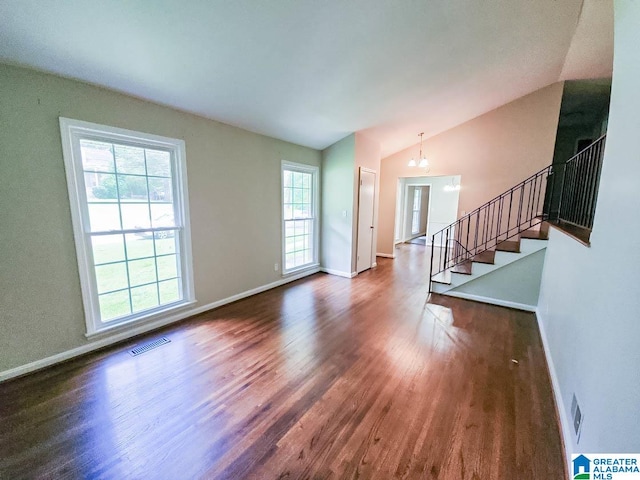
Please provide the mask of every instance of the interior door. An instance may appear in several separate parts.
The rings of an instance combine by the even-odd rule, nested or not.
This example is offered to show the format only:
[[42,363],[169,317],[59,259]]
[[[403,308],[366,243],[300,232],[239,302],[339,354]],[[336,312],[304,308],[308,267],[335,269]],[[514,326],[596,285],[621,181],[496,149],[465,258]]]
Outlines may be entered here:
[[360,168],[359,196],[358,209],[358,226],[357,249],[357,272],[359,273],[372,267],[374,255],[373,248],[374,222],[374,207],[375,195],[376,173],[372,171]]

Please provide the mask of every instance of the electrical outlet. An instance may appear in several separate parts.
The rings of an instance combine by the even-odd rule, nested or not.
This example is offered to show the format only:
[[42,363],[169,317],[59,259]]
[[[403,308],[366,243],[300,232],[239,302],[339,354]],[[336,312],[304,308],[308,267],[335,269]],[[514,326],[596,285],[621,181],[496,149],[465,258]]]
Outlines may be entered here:
[[276,273],[279,269],[279,265],[280,264],[276,263],[274,265],[274,271],[276,271]]

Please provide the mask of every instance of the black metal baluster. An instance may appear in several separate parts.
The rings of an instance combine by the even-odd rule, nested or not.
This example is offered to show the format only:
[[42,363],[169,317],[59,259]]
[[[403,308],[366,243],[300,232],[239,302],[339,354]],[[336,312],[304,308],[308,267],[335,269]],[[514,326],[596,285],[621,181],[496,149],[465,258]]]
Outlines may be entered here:
[[515,228],[519,231],[520,226],[521,222],[521,217],[523,204],[524,194],[524,185],[522,185],[520,189],[520,196],[518,206],[518,211],[516,224]]
[[575,166],[574,187],[574,206],[573,213],[574,223],[578,223],[579,219],[580,199],[581,182],[582,178],[581,173],[581,169],[585,155],[584,153],[579,159]]
[[484,228],[483,237],[483,245],[486,250],[487,243],[488,241],[488,237],[489,231],[488,233],[489,215],[489,208],[488,206],[485,210]]
[[598,156],[600,151],[601,145],[599,142],[594,149],[592,158],[590,159],[589,166],[587,173],[588,183],[586,191],[585,208],[585,214],[584,223],[586,227],[590,223],[590,219],[592,216],[592,207],[593,195],[595,179],[595,168]]
[[528,228],[530,228],[532,223],[533,213],[534,215],[533,208],[533,198],[535,190],[535,185],[536,179],[534,176],[533,182],[530,182],[529,185],[528,213],[527,218],[528,224],[529,222]]
[[586,149],[583,154],[580,158],[577,167],[577,172],[576,179],[577,177],[576,187],[577,187],[575,196],[576,204],[574,213],[575,217],[575,223],[580,223],[582,207],[582,191],[584,187],[585,180],[584,171],[584,167],[588,161],[589,149]]
[[493,239],[493,235],[494,235],[493,231],[495,215],[495,202],[491,202],[490,205],[488,214],[489,216],[489,227],[487,239],[488,243]]
[[573,214],[574,200],[575,186],[574,182],[575,178],[575,163],[571,163],[568,167],[568,171],[569,175],[568,176],[569,180],[568,187],[567,219],[568,221],[573,221]]
[[508,214],[507,227],[507,235],[509,235],[510,228],[510,224],[512,211],[513,193],[513,189],[511,189],[509,193],[510,193],[510,197]]
[[[469,249],[469,243],[470,225],[470,221],[471,217],[469,216],[467,216],[467,232],[465,246],[465,247],[468,253]],[[467,254],[465,254],[465,257],[467,257]]]
[[563,210],[563,220],[570,220],[571,203],[572,193],[573,167],[572,169],[573,164],[569,162],[565,166],[566,178],[566,187],[565,204]]
[[497,213],[497,225],[498,225],[497,229],[498,241],[500,241],[500,239],[505,232],[503,230],[502,221],[503,199],[502,194],[499,198],[498,202]]
[[536,207],[535,206],[536,213],[536,217],[539,212],[543,217],[544,212],[539,211],[540,207],[540,200],[542,196],[542,186],[545,178],[543,173],[540,176],[540,181],[537,194]]
[[439,240],[439,245],[440,245],[439,249],[438,268],[438,272],[439,274],[442,270],[442,231],[438,232],[438,233],[440,237]]
[[[553,203],[553,195],[555,191],[555,178],[556,180],[555,171],[552,165],[547,172],[545,195],[545,199],[543,205],[543,220],[550,220]],[[546,190],[550,188],[547,194]]]
[[600,154],[601,147],[601,143],[599,143],[594,147],[587,174],[589,179],[587,187],[585,194],[585,224],[589,224],[589,218],[592,216],[591,211],[591,204],[592,192],[595,180],[595,168],[597,160]]
[[559,221],[562,217],[565,191],[566,177],[566,164],[563,165],[562,175],[562,179],[560,183],[560,190],[559,197],[558,212],[557,217]]
[[435,234],[433,234],[431,238],[431,253],[429,266],[428,287],[428,293],[432,293],[432,286],[433,270],[434,252],[435,238]]
[[577,213],[578,223],[582,223],[584,216],[584,205],[585,201],[584,194],[589,179],[587,175],[587,167],[590,160],[593,149],[592,148],[588,148],[581,162],[580,173],[580,179],[582,179],[579,186],[578,204]]
[[446,231],[446,236],[445,245],[444,249],[445,249],[444,259],[445,259],[444,265],[444,269],[445,271],[448,267],[448,258],[449,233],[449,228],[447,228]]
[[[597,159],[597,171],[595,177],[595,183],[594,187],[595,191],[595,196],[597,199],[597,194],[599,187],[602,166],[603,162],[604,150],[604,144],[606,141],[604,136],[601,140],[603,147],[601,152]],[[593,209],[591,219],[588,228],[592,229],[593,225],[593,218],[595,214],[596,202],[594,198]]]
[[474,249],[474,255],[477,249],[478,236],[479,230],[479,223],[478,212],[476,212],[475,215],[476,219],[475,226],[475,230]]
[[599,143],[598,148],[598,152],[594,162],[592,188],[591,199],[589,209],[589,217],[588,228],[592,228],[596,205],[596,200],[598,192],[599,180],[601,171],[601,167],[604,154],[605,145],[605,141],[603,138]]

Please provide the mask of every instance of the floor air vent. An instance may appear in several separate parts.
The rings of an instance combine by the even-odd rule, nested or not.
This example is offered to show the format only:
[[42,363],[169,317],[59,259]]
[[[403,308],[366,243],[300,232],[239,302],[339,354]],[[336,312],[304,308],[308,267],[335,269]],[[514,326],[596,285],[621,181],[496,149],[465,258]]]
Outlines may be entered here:
[[130,350],[131,355],[136,356],[140,355],[148,351],[156,348],[160,346],[171,342],[167,337],[162,337],[158,339],[144,344],[139,345],[134,348]]

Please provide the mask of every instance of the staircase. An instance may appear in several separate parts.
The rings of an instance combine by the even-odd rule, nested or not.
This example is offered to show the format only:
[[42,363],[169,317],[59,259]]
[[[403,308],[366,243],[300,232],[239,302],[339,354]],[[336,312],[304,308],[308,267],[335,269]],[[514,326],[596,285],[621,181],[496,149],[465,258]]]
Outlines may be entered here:
[[432,278],[432,292],[442,294],[455,293],[457,288],[506,266],[530,256],[545,249],[547,244],[549,225],[546,221],[532,228],[524,231],[511,240],[505,240],[497,244],[495,248],[487,250],[449,269],[439,273]]
[[542,251],[546,248],[549,224],[556,226],[587,245],[593,223],[606,134],[563,164],[548,166],[440,231],[432,235],[429,291],[456,296],[457,289],[468,283]]

